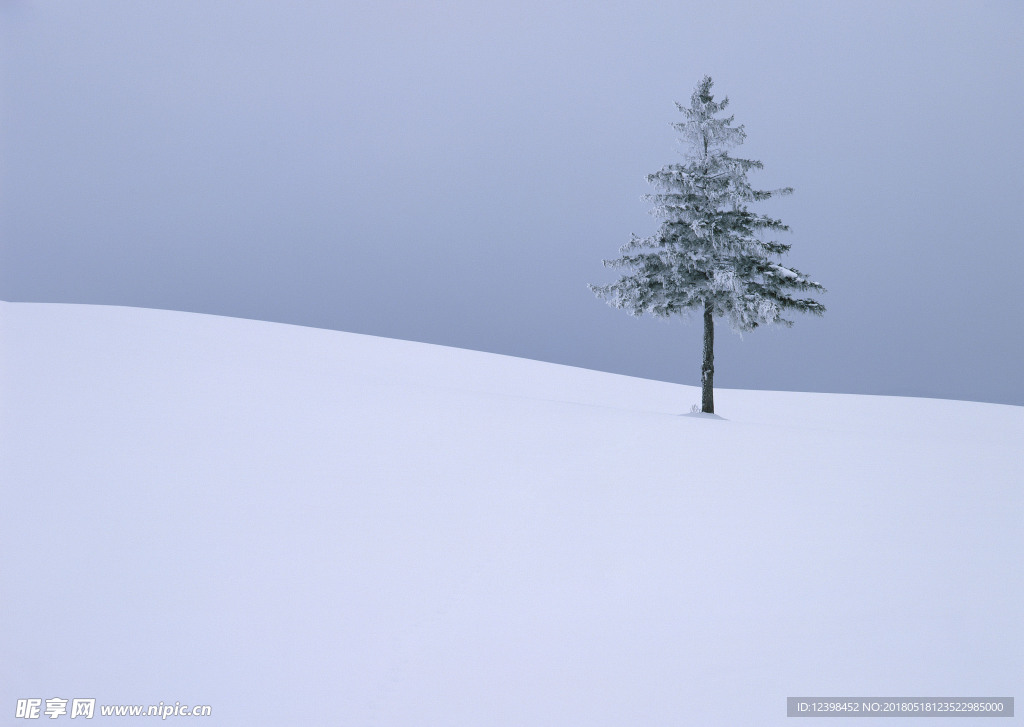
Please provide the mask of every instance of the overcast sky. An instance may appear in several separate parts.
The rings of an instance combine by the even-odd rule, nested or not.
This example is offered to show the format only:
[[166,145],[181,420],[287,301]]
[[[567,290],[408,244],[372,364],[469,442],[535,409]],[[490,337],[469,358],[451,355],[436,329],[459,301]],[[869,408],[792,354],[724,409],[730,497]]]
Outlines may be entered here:
[[1018,2],[572,2],[537,0],[448,2],[195,0],[55,2],[0,0],[0,300],[119,304],[224,314],[439,343],[698,385],[701,324],[635,320],[595,299],[586,284],[615,279],[601,264],[634,234],[652,233],[645,175],[679,159],[672,123],[702,75],[709,74],[749,136],[737,154],[765,162],[752,181],[763,187],[794,186],[796,193],[761,208],[791,225],[789,263],[826,285],[824,318],[798,317],[795,328],[736,335],[719,325],[715,384],[725,387],[929,396],[1024,404],[1024,253],[1019,218],[1024,205],[1024,3]]

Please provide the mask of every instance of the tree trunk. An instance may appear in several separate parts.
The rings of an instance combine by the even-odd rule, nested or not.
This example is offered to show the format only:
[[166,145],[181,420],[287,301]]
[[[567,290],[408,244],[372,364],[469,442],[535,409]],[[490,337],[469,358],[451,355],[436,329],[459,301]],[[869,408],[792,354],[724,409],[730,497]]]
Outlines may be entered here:
[[702,413],[714,413],[713,388],[714,360],[714,328],[712,307],[710,302],[706,301],[704,311],[703,363],[701,371],[702,393]]

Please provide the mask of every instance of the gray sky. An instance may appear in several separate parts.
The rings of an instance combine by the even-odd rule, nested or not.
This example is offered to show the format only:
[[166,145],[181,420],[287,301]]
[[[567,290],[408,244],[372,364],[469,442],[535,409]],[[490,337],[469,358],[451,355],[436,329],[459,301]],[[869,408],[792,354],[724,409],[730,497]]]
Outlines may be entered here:
[[791,225],[789,262],[827,286],[825,318],[799,317],[794,329],[757,331],[741,338],[718,326],[716,384],[727,387],[931,396],[1024,404],[1024,300],[1022,235],[1015,219],[1024,207],[1024,50],[1024,4],[1017,2],[563,2],[559,0],[299,3],[215,0],[43,2],[0,0],[0,299],[144,306],[257,318],[446,344],[691,384],[699,383],[700,324],[636,320],[599,302],[585,285],[615,278],[601,266],[633,233],[650,234],[658,223],[647,212],[645,175],[679,158],[671,124],[701,76],[709,73],[749,137],[738,153],[766,164],[752,180],[761,187],[794,186],[797,193],[763,208]]

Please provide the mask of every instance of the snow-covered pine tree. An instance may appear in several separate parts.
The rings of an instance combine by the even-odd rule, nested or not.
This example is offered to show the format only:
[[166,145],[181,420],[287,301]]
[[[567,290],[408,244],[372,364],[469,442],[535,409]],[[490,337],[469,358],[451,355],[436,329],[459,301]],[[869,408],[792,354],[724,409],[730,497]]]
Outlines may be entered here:
[[792,326],[783,314],[792,310],[821,315],[826,308],[814,299],[794,297],[793,292],[824,291],[823,287],[779,260],[792,246],[762,237],[766,234],[790,229],[779,220],[750,211],[748,204],[791,193],[793,189],[755,190],[747,180],[748,171],[763,168],[761,162],[731,157],[727,150],[742,143],[746,136],[743,125],[732,127],[733,117],[715,117],[728,105],[728,97],[716,103],[711,92],[712,78],[704,77],[692,95],[689,107],[676,103],[686,120],[673,124],[685,146],[684,163],[668,165],[646,178],[660,192],[644,197],[655,204],[651,213],[663,220],[657,232],[646,238],[633,237],[620,251],[623,257],[604,261],[605,266],[627,271],[615,284],[589,286],[604,301],[637,317],[646,312],[657,317],[686,316],[696,309],[703,311],[702,412],[713,413],[714,316],[724,317],[735,331],[744,332],[771,323]]

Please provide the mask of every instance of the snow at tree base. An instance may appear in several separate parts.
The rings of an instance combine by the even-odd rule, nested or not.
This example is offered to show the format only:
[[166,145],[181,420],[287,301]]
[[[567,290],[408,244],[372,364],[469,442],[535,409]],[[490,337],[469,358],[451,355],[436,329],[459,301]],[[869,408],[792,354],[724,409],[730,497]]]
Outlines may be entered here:
[[216,316],[101,306],[1,303],[0,308],[0,514],[0,707],[13,716],[18,698],[95,698],[99,704],[209,704],[211,725],[565,726],[786,725],[786,696],[1022,696],[1024,683],[1023,407],[911,398],[719,390],[718,418],[685,416],[700,394],[697,388],[438,346]]
[[743,125],[732,127],[733,116],[716,118],[728,105],[728,98],[714,102],[711,77],[705,77],[692,94],[690,106],[676,105],[686,121],[673,124],[686,148],[685,163],[667,165],[647,180],[662,192],[646,197],[655,204],[652,213],[663,221],[655,234],[642,239],[635,235],[621,249],[622,257],[604,261],[607,267],[626,271],[617,282],[589,287],[608,303],[637,317],[646,313],[657,317],[688,316],[694,309],[703,312],[704,344],[702,411],[713,412],[713,365],[714,317],[725,317],[734,330],[744,332],[768,324],[793,325],[784,315],[790,310],[821,315],[825,307],[814,299],[794,297],[791,292],[824,291],[823,287],[798,271],[777,262],[792,246],[763,238],[764,234],[789,230],[780,220],[750,211],[748,204],[792,193],[791,187],[772,191],[754,189],[747,178],[750,171],[763,168],[762,162],[732,157],[727,150],[743,143],[746,135]]

